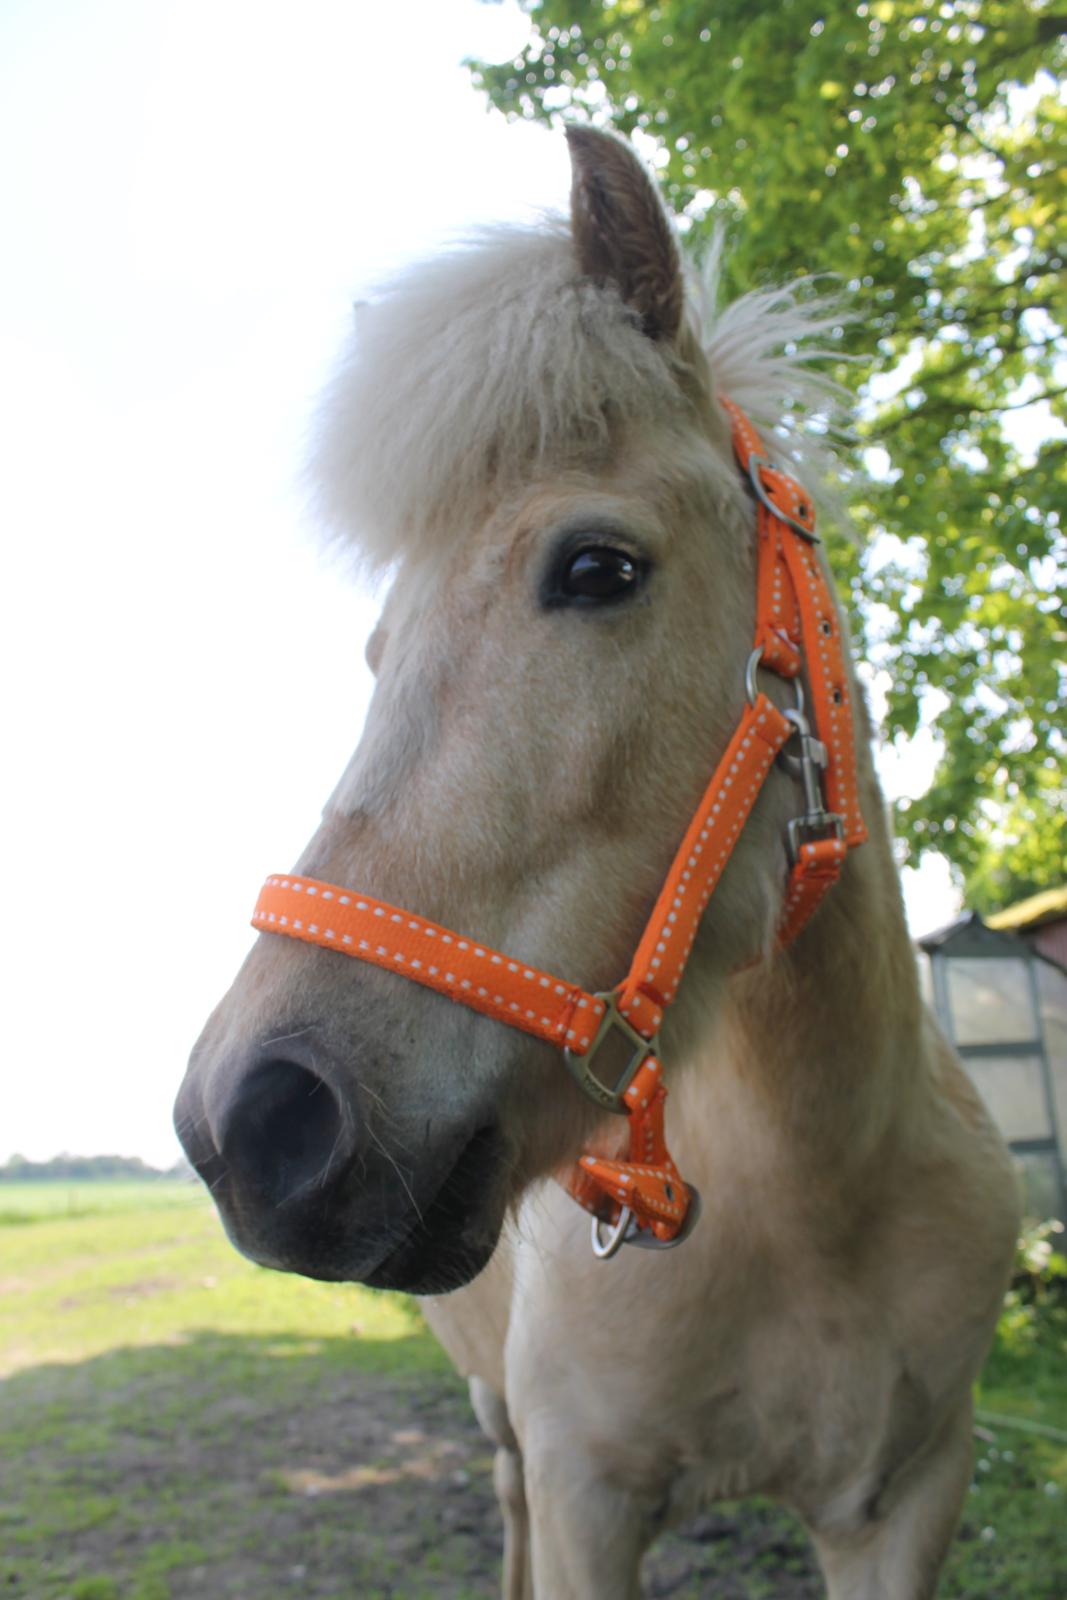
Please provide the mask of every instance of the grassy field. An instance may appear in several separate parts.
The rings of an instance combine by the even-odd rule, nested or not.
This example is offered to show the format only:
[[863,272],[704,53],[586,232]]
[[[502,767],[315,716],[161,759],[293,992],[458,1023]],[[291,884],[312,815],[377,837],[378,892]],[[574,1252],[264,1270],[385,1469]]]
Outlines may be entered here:
[[66,1217],[87,1217],[118,1211],[174,1210],[182,1205],[197,1205],[204,1199],[200,1187],[182,1181],[162,1179],[150,1182],[122,1180],[85,1182],[13,1180],[0,1183],[0,1228]]
[[[356,1288],[313,1284],[260,1271],[233,1253],[199,1190],[159,1184],[23,1185],[0,1190],[0,1596],[40,1600],[281,1600],[288,1596],[368,1600],[488,1600],[498,1594],[499,1524],[492,1493],[490,1453],[470,1417],[465,1394],[409,1301]],[[1067,1444],[998,1424],[982,1424],[965,1521],[941,1593],[966,1600],[1063,1600],[1067,1593]],[[646,1592],[686,1600],[816,1600],[823,1593],[800,1529],[774,1507],[752,1503],[720,1509],[661,1541],[646,1569]],[[1067,1318],[1035,1315],[1022,1300],[1010,1307],[979,1401],[988,1411],[1067,1431]]]

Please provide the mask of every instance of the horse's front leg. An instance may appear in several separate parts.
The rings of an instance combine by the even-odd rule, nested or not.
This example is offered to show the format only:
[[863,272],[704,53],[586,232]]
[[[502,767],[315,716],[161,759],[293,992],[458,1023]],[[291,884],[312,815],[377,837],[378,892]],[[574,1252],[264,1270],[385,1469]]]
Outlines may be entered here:
[[640,1600],[639,1565],[653,1532],[651,1507],[613,1482],[610,1459],[595,1459],[568,1439],[542,1440],[528,1436],[524,1448],[525,1477],[531,1545],[534,1600]]
[[972,1414],[969,1400],[950,1420],[934,1446],[902,1473],[899,1483],[889,1485],[866,1528],[846,1536],[813,1529],[813,1536],[827,1582],[829,1600],[933,1600],[937,1590],[939,1574],[957,1525],[972,1466]]
[[473,1376],[469,1381],[469,1390],[473,1409],[482,1429],[497,1448],[494,1460],[494,1485],[504,1524],[503,1600],[534,1600],[530,1559],[529,1523],[523,1461],[504,1401],[482,1380]]

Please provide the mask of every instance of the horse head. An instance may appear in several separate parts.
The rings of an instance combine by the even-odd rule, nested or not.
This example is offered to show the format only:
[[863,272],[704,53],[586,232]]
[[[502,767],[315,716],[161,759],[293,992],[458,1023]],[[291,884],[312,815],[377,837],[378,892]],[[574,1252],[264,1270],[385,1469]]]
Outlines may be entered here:
[[[744,708],[755,598],[754,502],[735,464],[720,388],[774,420],[783,400],[751,376],[768,341],[762,300],[707,339],[673,228],[643,167],[622,142],[586,127],[569,131],[573,184],[570,221],[496,230],[405,274],[362,314],[325,402],[314,466],[327,515],[371,567],[393,573],[384,613],[367,649],[377,684],[361,741],[295,871],[417,912],[597,992],[624,972],[677,845]],[[508,1210],[531,1184],[616,1132],[571,1082],[551,1046],[366,964],[264,933],[196,1045],[175,1113],[184,1148],[211,1188],[236,1245],[261,1263],[311,1275],[435,1293],[467,1281],[488,1261]],[[785,825],[796,804],[794,781],[776,770],[762,791],[702,922],[686,987],[665,1028],[677,1043],[710,1024],[724,978],[772,948],[786,874]]]

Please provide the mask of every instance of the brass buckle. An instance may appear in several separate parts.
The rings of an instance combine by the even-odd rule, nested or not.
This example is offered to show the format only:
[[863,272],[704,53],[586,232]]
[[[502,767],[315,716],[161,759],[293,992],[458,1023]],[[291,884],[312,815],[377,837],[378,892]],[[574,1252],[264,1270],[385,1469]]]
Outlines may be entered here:
[[[587,1052],[577,1054],[568,1047],[564,1048],[564,1058],[569,1071],[584,1093],[602,1108],[617,1114],[629,1115],[623,1097],[647,1056],[656,1053],[658,1036],[647,1039],[622,1016],[618,1008],[618,996],[616,991],[597,993],[595,997],[604,1003],[605,1010]],[[619,1033],[629,1048],[624,1063],[613,1083],[606,1083],[592,1071],[592,1062],[609,1037]]]

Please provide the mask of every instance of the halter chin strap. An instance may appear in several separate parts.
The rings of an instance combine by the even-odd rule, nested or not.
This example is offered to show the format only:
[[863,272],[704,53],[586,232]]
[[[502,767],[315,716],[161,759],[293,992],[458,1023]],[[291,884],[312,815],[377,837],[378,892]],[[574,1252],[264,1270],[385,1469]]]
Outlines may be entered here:
[[[593,1251],[607,1258],[625,1242],[656,1247],[681,1242],[695,1223],[699,1198],[683,1181],[666,1147],[658,1032],[665,1009],[675,998],[704,910],[776,758],[803,784],[804,810],[787,826],[789,873],[778,937],[783,945],[795,939],[840,873],[847,851],[867,838],[858,803],[852,719],[841,627],[816,554],[812,501],[793,478],[767,462],[760,437],[739,408],[723,397],[732,425],[735,453],[757,501],[758,574],[755,642],[745,674],[748,702],[675,857],[625,978],[612,992],[592,993],[409,912],[339,886],[293,875],[267,878],[251,920],[257,929],[314,943],[400,974],[482,1013],[559,1047],[577,1084],[601,1109],[628,1117],[629,1145],[625,1161],[584,1155],[561,1182],[593,1216]],[[783,712],[757,688],[756,674],[760,665],[792,683],[797,704]],[[801,673],[805,671],[812,701],[814,732],[805,711]],[[797,752],[785,749],[795,736]]]

